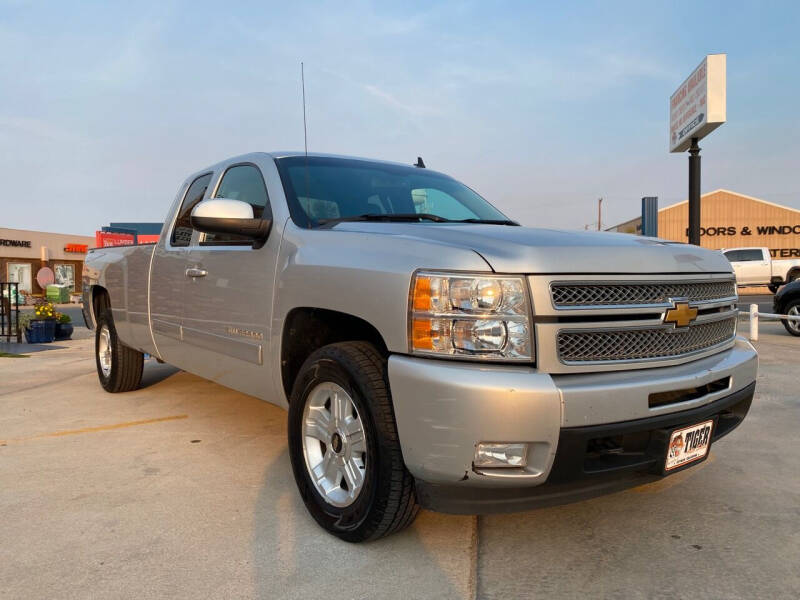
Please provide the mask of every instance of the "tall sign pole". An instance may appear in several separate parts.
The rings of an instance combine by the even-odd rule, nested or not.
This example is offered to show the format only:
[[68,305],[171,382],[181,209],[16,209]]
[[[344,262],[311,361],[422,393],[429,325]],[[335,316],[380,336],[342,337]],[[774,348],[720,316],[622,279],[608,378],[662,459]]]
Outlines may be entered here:
[[699,141],[726,121],[726,54],[712,54],[706,56],[700,64],[670,97],[670,153],[689,151],[688,222],[688,240],[690,244],[701,245],[701,163]]
[[688,221],[688,233],[689,243],[695,245],[700,245],[701,196],[701,164],[700,149],[697,136],[691,139],[691,145],[689,149],[689,170],[688,203],[689,210]]

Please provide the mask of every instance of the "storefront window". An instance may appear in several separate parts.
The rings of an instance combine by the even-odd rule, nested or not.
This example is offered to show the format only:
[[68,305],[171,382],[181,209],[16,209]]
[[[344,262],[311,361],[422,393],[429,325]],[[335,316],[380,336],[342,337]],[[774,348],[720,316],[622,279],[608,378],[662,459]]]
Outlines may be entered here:
[[8,273],[8,281],[19,283],[19,287],[20,291],[26,291],[30,293],[32,289],[31,285],[32,279],[32,269],[30,263],[8,263],[7,267]]
[[74,291],[75,282],[74,269],[74,265],[66,264],[57,264],[54,266],[55,282],[57,284],[66,286],[70,291]]

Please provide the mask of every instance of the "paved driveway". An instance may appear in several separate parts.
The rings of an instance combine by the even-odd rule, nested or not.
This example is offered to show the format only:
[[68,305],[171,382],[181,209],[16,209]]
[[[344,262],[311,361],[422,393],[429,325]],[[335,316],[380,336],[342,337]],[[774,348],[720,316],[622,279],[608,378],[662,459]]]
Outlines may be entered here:
[[779,324],[762,324],[759,390],[750,415],[740,429],[716,445],[706,463],[653,484],[590,501],[514,515],[463,517],[424,512],[410,530],[374,543],[352,546],[323,533],[307,514],[295,490],[286,449],[284,411],[150,360],[143,389],[123,395],[106,395],[97,384],[89,339],[68,342],[66,349],[38,353],[26,359],[0,359],[0,597],[19,598],[460,598],[606,597],[611,598],[796,598],[800,593],[800,449],[797,442],[800,417],[795,370],[800,358],[800,340],[785,335]]

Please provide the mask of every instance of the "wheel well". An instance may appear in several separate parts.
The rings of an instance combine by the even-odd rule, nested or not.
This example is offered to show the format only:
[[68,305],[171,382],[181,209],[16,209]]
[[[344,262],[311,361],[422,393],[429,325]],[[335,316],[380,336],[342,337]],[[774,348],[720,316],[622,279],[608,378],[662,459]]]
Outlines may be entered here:
[[286,397],[290,397],[293,384],[305,360],[315,351],[323,346],[333,343],[347,341],[366,341],[372,343],[384,357],[388,354],[385,342],[376,328],[361,318],[342,312],[316,308],[296,308],[289,313],[284,323],[281,345],[281,369],[282,381]]
[[800,268],[791,268],[787,275],[786,280],[790,282],[793,278],[797,278],[800,277]]
[[92,293],[91,297],[93,318],[96,325],[98,316],[102,310],[110,308],[111,304],[109,294],[107,290],[101,286],[97,285],[92,287]]

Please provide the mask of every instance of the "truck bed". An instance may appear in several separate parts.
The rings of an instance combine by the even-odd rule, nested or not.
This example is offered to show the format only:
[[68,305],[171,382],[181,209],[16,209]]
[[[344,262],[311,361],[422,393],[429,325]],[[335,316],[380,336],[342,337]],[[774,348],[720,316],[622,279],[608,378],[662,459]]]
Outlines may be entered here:
[[[154,347],[150,333],[148,303],[150,266],[155,244],[137,245],[99,248],[89,250],[85,263],[83,289],[90,290],[92,285],[99,285],[106,289],[109,295],[116,331],[125,344],[145,352],[153,353]],[[84,297],[85,306],[91,306],[91,298]],[[93,309],[91,313],[94,321],[97,319]]]

